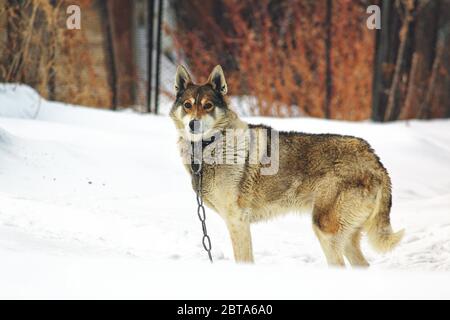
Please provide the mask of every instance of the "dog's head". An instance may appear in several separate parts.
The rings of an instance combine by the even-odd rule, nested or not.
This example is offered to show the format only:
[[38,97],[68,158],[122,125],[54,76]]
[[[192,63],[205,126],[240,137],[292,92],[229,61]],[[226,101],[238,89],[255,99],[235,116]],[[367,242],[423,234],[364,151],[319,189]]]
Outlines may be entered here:
[[227,86],[221,65],[216,66],[211,73],[206,83],[199,85],[193,83],[189,74],[184,67],[180,65],[177,70],[175,82],[176,99],[170,113],[171,118],[173,119],[177,128],[185,138],[192,141],[207,140],[218,131],[220,131],[226,127],[229,121],[227,115],[229,111],[228,106],[224,98],[227,92]]

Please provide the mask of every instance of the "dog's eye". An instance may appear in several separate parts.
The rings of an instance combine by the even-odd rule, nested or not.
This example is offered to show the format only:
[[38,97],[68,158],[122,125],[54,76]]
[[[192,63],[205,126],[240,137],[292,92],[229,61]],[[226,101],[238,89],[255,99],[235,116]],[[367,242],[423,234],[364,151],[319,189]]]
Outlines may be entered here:
[[189,109],[191,109],[192,108],[192,104],[188,102],[185,102],[184,104],[184,108]]
[[202,107],[206,110],[208,110],[212,108],[214,106],[210,103],[207,103]]

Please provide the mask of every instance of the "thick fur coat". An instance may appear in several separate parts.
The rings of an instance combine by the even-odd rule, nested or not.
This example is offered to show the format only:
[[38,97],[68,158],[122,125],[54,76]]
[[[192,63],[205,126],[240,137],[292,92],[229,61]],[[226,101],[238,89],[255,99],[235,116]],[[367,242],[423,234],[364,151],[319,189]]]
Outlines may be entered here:
[[[229,107],[225,99],[227,88],[222,69],[218,65],[210,75],[208,82],[202,85],[193,84],[189,75],[183,67],[179,67],[176,78],[177,97],[170,114],[180,134],[178,143],[187,171],[192,175],[190,160],[192,142],[219,137],[203,150],[203,157],[213,156],[220,150],[224,152],[219,157],[234,157],[236,163],[217,163],[213,161],[203,164],[203,197],[206,204],[223,218],[229,230],[236,262],[253,262],[253,257],[250,224],[290,212],[310,211],[312,215],[312,225],[329,265],[344,266],[344,256],[352,266],[369,266],[360,249],[361,234],[365,232],[374,248],[382,252],[390,250],[402,239],[403,231],[393,233],[390,222],[391,196],[391,182],[386,170],[368,143],[361,138],[329,134],[310,134],[298,132],[279,132],[263,125],[250,125],[242,121]],[[273,156],[270,164],[264,163],[259,149],[264,149]],[[262,170],[270,165],[277,169],[274,174],[262,174]],[[202,126],[200,132],[191,129],[197,120]],[[258,161],[249,161],[254,153]],[[196,181],[193,177],[193,187],[196,191]],[[229,140],[230,132],[237,132]]]

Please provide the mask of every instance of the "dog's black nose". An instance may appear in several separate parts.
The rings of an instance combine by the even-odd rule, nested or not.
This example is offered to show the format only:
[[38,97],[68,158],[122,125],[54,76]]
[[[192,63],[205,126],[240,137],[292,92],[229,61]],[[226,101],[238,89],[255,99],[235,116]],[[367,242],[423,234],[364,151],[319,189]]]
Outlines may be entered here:
[[200,127],[201,126],[200,121],[196,120],[191,120],[189,123],[189,127],[192,133],[197,133],[201,132]]

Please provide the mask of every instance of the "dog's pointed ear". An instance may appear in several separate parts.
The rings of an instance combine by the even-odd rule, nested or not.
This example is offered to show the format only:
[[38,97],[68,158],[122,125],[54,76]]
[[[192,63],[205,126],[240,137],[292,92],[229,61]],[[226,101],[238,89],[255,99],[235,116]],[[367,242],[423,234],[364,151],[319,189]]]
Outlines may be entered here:
[[175,89],[176,93],[183,91],[187,88],[188,84],[192,83],[191,77],[190,76],[185,67],[181,65],[179,65],[177,69],[175,80]]
[[227,91],[227,85],[223,71],[222,67],[218,64],[213,70],[210,75],[208,79],[208,83],[212,85],[212,87],[223,95],[226,95]]

